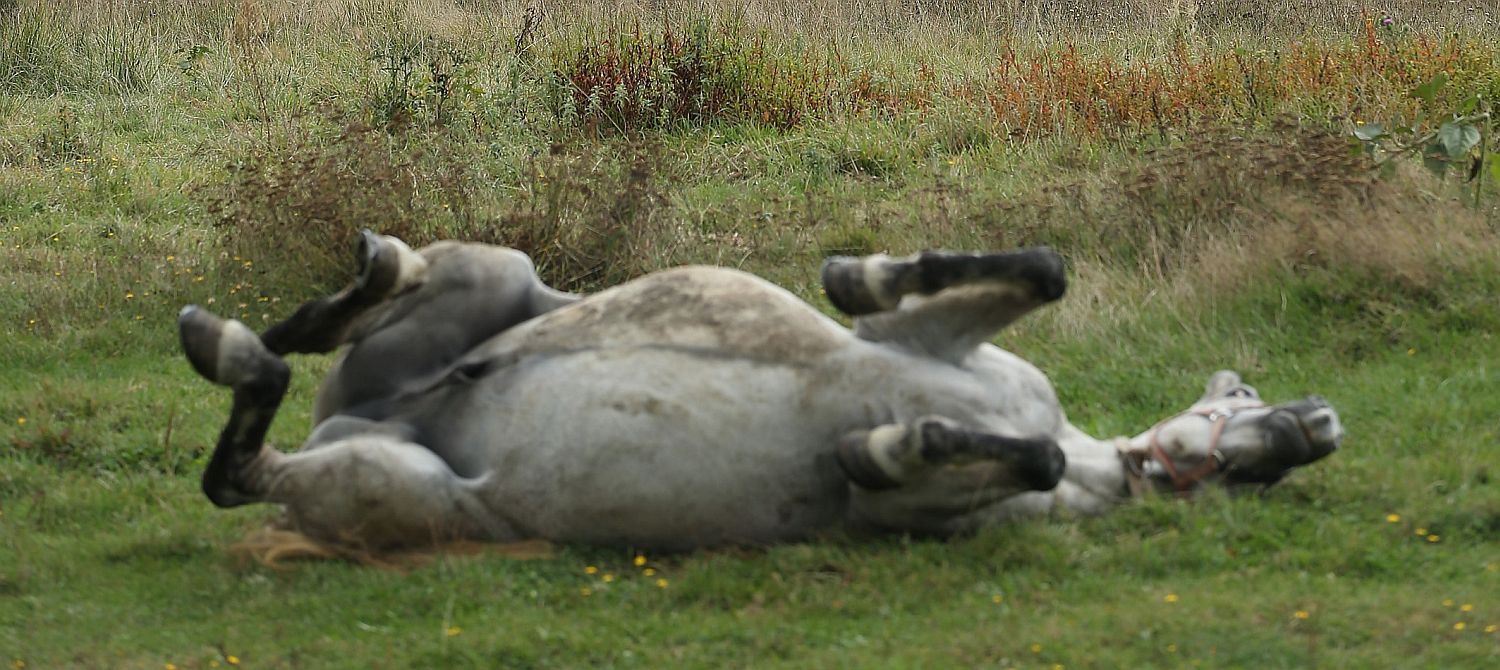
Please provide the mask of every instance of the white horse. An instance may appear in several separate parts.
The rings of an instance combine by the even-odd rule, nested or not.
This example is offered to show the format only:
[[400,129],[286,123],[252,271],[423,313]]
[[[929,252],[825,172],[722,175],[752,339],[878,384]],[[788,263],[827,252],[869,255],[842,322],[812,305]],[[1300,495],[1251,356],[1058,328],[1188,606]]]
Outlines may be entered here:
[[[178,320],[184,351],[200,375],[234,390],[232,410],[203,478],[204,493],[219,507],[263,501],[284,505],[290,528],[322,541],[388,548],[463,539],[505,542],[532,539],[668,549],[791,541],[849,522],[917,533],[950,533],[1056,509],[1096,514],[1147,490],[1186,491],[1204,484],[1268,484],[1338,448],[1344,434],[1334,410],[1318,397],[1268,406],[1232,372],[1215,373],[1197,403],[1132,438],[1094,439],[1068,423],[1048,379],[1034,366],[988,342],[1002,326],[1064,293],[1063,264],[1050,249],[984,254],[927,252],[909,257],[834,258],[824,265],[823,282],[833,304],[856,317],[852,331],[766,280],[729,269],[693,266],[653,274],[583,298],[543,286],[525,254],[499,247],[443,242],[415,252],[398,240],[366,233],[359,247],[359,278],[342,293],[306,304],[262,335],[191,306]],[[300,451],[288,454],[262,444],[290,377],[284,353],[329,351],[348,344],[318,395],[315,429]]]

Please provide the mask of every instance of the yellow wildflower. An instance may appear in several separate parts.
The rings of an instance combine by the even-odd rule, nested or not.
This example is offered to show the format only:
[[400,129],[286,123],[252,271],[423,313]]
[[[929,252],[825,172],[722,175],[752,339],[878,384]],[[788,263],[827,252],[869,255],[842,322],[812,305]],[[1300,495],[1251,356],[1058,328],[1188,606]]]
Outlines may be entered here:
[[237,656],[233,655],[228,655],[225,660],[230,665],[238,665],[240,660]]
[[127,291],[124,296],[126,300],[130,300],[135,298],[135,294],[131,291]]
[[1452,607],[1456,602],[1452,599],[1444,599],[1441,603],[1443,607]]
[[598,567],[590,565],[585,567],[584,570],[585,574],[592,575],[596,574],[598,571]]
[[602,582],[608,583],[613,582],[615,578],[613,574],[607,573],[601,576]]
[[1426,536],[1426,540],[1431,543],[1435,543],[1440,541],[1440,536],[1436,534],[1430,534]]
[[581,596],[588,597],[592,595],[592,589],[588,587],[581,587],[579,590]]
[[451,626],[446,629],[445,633],[447,637],[454,637],[459,635],[462,633],[462,629],[457,626]]
[[1169,603],[1174,603],[1178,602],[1179,598],[1177,594],[1173,593],[1168,593],[1163,597],[1164,602]]
[[658,578],[655,583],[658,588],[666,588],[669,583],[667,579],[663,578]]
[[19,426],[24,426],[27,422],[27,417],[18,417],[16,421]]
[[1170,653],[1176,653],[1178,649],[1177,645],[1173,644],[1168,644],[1166,650]]
[[1003,596],[998,594],[992,596],[991,600],[993,604],[1001,604],[1003,601]]
[[638,567],[646,565],[647,559],[642,555],[637,555],[634,559],[634,565]]
[[643,576],[650,577],[656,575],[656,569],[647,567],[642,572]]
[[1399,522],[1401,518],[1399,514],[1391,513],[1386,516],[1386,521],[1390,523],[1395,523]]
[[1453,629],[1456,631],[1463,631],[1466,627],[1466,622],[1457,622],[1453,624]]
[[1464,612],[1472,612],[1474,608],[1472,603],[1465,603],[1460,606],[1460,610]]
[[164,670],[177,670],[177,666],[174,664],[169,662],[164,664]]
[[1427,529],[1423,527],[1419,527],[1414,530],[1414,534],[1418,536],[1423,536],[1427,535]]
[[1298,610],[1294,612],[1294,617],[1299,620],[1308,620],[1310,617],[1310,613],[1305,610]]
[[1041,644],[1034,643],[1030,647],[1030,651],[1035,654],[1040,653],[1043,648]]
[[1494,624],[1490,624],[1485,627],[1484,631],[1487,633],[1494,633],[1498,630],[1500,630],[1500,626]]

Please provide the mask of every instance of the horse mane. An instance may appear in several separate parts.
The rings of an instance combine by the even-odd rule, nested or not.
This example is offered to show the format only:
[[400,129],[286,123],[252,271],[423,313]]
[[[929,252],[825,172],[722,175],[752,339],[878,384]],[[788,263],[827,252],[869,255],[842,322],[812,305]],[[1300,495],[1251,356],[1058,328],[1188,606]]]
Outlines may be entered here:
[[307,561],[344,561],[364,566],[399,572],[408,572],[425,566],[444,556],[494,555],[515,560],[532,560],[553,558],[555,547],[545,540],[525,540],[517,542],[496,544],[461,540],[448,541],[424,546],[393,549],[378,549],[365,546],[353,540],[329,541],[286,528],[273,525],[249,531],[242,539],[228,548],[228,553],[242,563],[253,562],[275,570],[292,570],[296,563]]

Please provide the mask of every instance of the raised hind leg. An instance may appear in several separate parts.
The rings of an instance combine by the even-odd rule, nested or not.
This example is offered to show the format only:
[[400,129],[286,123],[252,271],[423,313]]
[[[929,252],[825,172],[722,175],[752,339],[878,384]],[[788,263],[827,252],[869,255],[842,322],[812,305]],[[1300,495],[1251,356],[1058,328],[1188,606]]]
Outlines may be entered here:
[[397,238],[377,235],[365,229],[361,234],[355,253],[358,269],[355,281],[348,287],[336,294],[306,302],[290,317],[270,327],[261,337],[267,349],[276,356],[291,353],[327,353],[347,342],[359,317],[393,297],[414,289],[427,281],[428,262]]
[[488,479],[459,477],[439,456],[411,440],[409,427],[342,416],[325,420],[301,452],[285,455],[263,442],[291,377],[287,365],[241,322],[221,320],[201,309],[188,306],[179,317],[180,337],[189,361],[203,377],[234,390],[233,408],[202,478],[203,492],[220,508],[258,502],[283,503],[292,528],[320,540],[372,549],[433,544],[453,539],[514,540],[520,536],[501,516],[490,512],[478,494]]
[[852,507],[857,520],[913,532],[946,532],[954,529],[952,524],[975,510],[1025,492],[1051,490],[1060,482],[1065,466],[1065,457],[1055,441],[1049,437],[1017,438],[968,429],[948,418],[931,416],[906,424],[892,424],[850,433],[839,441],[838,462],[852,483]]
[[942,359],[959,362],[979,344],[990,340],[999,330],[1034,309],[1063,295],[1067,286],[1061,257],[1048,248],[1036,248],[1012,252],[976,253],[929,251],[898,259],[880,254],[861,258],[838,257],[827,260],[821,273],[825,289],[834,306],[855,318],[855,333],[865,340],[897,343]]
[[330,373],[317,401],[316,420],[418,389],[447,372],[447,367],[481,342],[525,320],[578,300],[578,296],[548,288],[537,276],[529,258],[516,250],[487,245],[440,242],[415,252],[398,239],[364,231],[355,251],[359,269],[356,280],[342,292],[302,304],[291,317],[270,327],[260,338],[272,354],[329,352],[345,344],[350,345]]
[[203,491],[216,506],[231,507],[262,500],[268,483],[254,476],[258,471],[250,466],[260,454],[265,437],[290,382],[290,369],[281,358],[271,353],[251,330],[238,321],[224,321],[195,306],[183,308],[178,320],[181,343],[189,361],[200,375],[213,382],[233,389],[233,404],[228,421],[221,433],[202,480]]

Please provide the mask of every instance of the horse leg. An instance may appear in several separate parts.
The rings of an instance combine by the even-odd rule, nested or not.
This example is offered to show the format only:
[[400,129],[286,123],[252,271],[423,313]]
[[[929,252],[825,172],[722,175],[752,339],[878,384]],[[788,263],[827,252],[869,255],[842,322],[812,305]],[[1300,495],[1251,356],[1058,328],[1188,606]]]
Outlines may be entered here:
[[333,367],[316,403],[317,420],[427,384],[476,344],[527,319],[576,301],[579,296],[551,289],[539,280],[529,258],[515,250],[485,245],[439,242],[415,252],[398,238],[363,231],[355,250],[359,269],[354,282],[339,293],[302,304],[289,318],[270,327],[260,336],[269,353],[328,353],[347,343],[351,345]]
[[865,340],[898,343],[946,360],[959,361],[980,343],[989,341],[999,330],[1035,308],[1062,297],[1066,284],[1062,259],[1049,248],[1036,248],[1012,252],[976,253],[929,251],[898,259],[879,254],[860,258],[838,257],[826,261],[821,275],[827,295],[836,307],[855,318],[855,333]]
[[428,266],[426,259],[397,238],[377,235],[365,229],[362,233],[354,254],[359,268],[354,282],[340,293],[303,303],[291,317],[272,326],[260,336],[269,352],[278,355],[293,353],[327,353],[348,341],[358,317],[392,297],[414,289],[426,281]]
[[286,455],[265,444],[263,440],[290,381],[290,368],[247,327],[237,321],[224,321],[196,307],[187,307],[178,318],[183,349],[194,368],[206,379],[234,390],[233,408],[202,478],[203,491],[217,507],[231,507],[258,502],[283,503],[292,528],[318,539],[374,549],[435,543],[453,539],[513,540],[521,537],[503,518],[488,511],[478,494],[486,478],[461,478],[435,453],[411,441],[411,431],[400,425],[338,415],[321,423],[301,452]]
[[915,532],[946,532],[953,521],[981,508],[1024,492],[1052,490],[1061,480],[1065,466],[1065,457],[1055,441],[1048,437],[1018,438],[966,429],[954,421],[943,417],[925,417],[908,424],[892,424],[846,434],[837,447],[838,462],[851,481],[853,512],[862,520]]
[[271,352],[249,328],[237,321],[224,321],[195,306],[190,306],[182,310],[178,320],[180,338],[185,354],[197,372],[208,380],[233,389],[233,406],[202,479],[203,491],[216,506],[231,507],[262,500],[268,483],[254,474],[259,470],[250,466],[260,456],[265,436],[290,382],[290,369],[282,359]]

